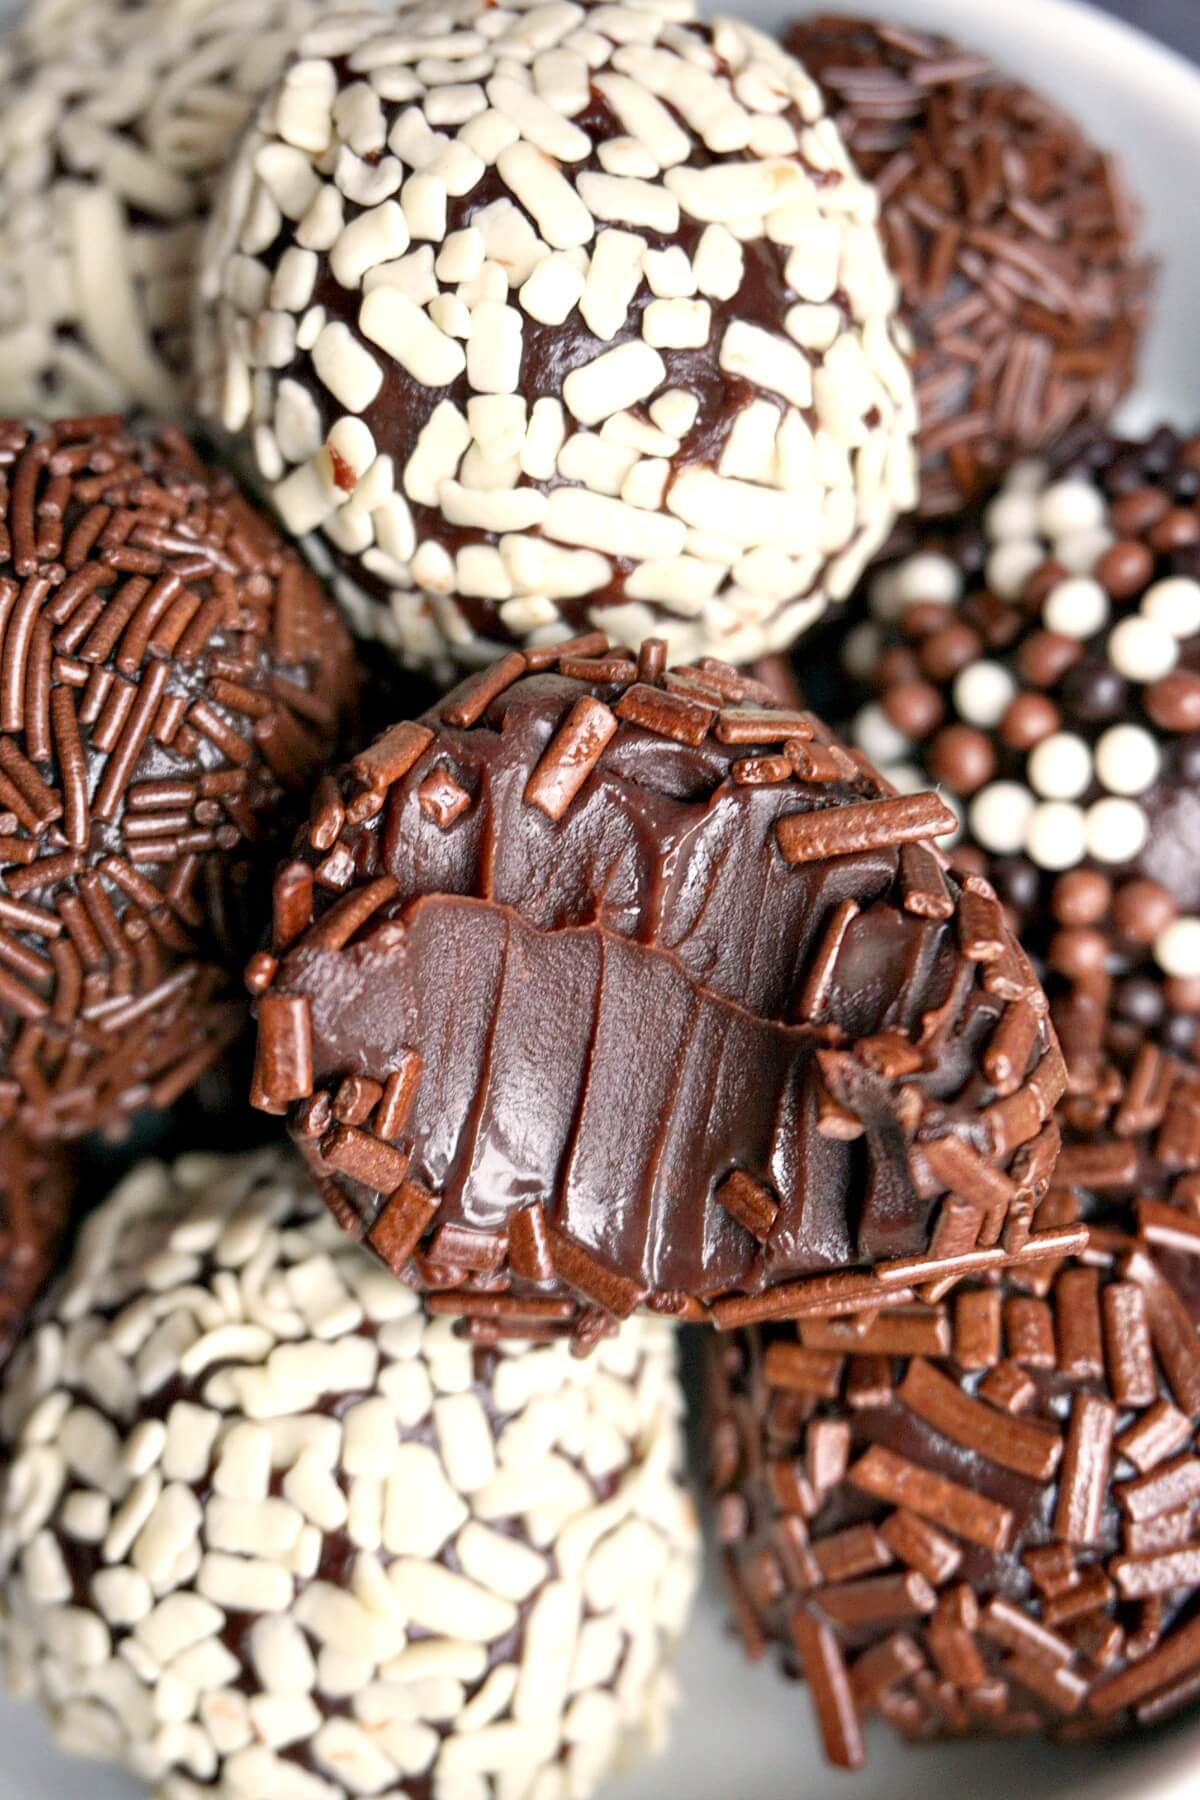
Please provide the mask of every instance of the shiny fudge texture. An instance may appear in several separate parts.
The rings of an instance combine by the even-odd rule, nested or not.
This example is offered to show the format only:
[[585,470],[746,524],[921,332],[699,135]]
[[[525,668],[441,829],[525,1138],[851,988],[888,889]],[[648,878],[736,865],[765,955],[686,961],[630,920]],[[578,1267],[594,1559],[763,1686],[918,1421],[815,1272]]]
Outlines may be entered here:
[[249,965],[260,1020],[254,1104],[283,1114],[344,1226],[408,1280],[446,1295],[483,1335],[537,1325],[587,1335],[641,1305],[725,1324],[778,1313],[855,1309],[973,1258],[980,1267],[1052,1253],[1028,1225],[1054,1164],[1062,1067],[1039,988],[985,881],[960,886],[925,840],[952,819],[935,795],[897,796],[808,713],[786,710],[725,664],[664,670],[663,644],[650,640],[636,656],[598,638],[506,659],[463,685],[417,722],[401,722],[317,790],[308,828],[275,878],[273,944]]

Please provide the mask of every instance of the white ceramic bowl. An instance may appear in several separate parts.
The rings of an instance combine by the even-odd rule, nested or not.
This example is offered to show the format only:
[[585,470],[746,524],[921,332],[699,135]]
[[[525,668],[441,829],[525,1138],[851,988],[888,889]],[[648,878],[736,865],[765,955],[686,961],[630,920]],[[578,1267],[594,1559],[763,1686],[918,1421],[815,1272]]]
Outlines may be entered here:
[[[925,1800],[939,1790],[950,1800],[1007,1800],[1021,1792],[1049,1800],[1192,1800],[1200,1796],[1200,1725],[1188,1722],[1155,1737],[1122,1744],[1060,1751],[1038,1743],[961,1745],[909,1751],[882,1729],[869,1732],[870,1766],[851,1778],[824,1765],[803,1688],[785,1683],[769,1665],[750,1668],[728,1635],[720,1595],[711,1582],[699,1608],[680,1668],[685,1697],[668,1757],[613,1784],[610,1800],[904,1800]],[[995,56],[1009,69],[1045,91],[1084,121],[1098,141],[1120,152],[1145,210],[1148,239],[1162,266],[1155,324],[1144,361],[1142,381],[1123,418],[1132,430],[1167,420],[1190,426],[1200,422],[1200,332],[1194,323],[1200,290],[1200,233],[1196,232],[1194,175],[1200,168],[1200,72],[1135,31],[1073,0],[877,0],[878,12],[948,31]],[[137,1790],[115,1772],[65,1760],[49,1740],[39,1716],[0,1699],[0,1800],[131,1800]],[[756,23],[775,28],[805,7],[805,0],[747,0],[743,9]],[[808,9],[870,13],[871,0],[807,0]],[[0,0],[0,18],[16,9],[10,0]]]

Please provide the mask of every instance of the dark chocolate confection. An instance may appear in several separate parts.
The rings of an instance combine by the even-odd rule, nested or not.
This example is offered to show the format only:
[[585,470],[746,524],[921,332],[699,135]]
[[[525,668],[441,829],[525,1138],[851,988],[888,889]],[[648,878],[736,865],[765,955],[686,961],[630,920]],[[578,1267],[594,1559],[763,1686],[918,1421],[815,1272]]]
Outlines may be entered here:
[[246,953],[245,891],[262,857],[274,858],[300,808],[295,798],[336,745],[336,728],[350,697],[350,646],[335,610],[294,553],[246,503],[229,477],[210,470],[181,435],[104,418],[68,421],[42,432],[14,420],[0,425],[0,1117],[52,1139],[113,1127],[140,1107],[168,1105],[211,1063],[241,1024],[228,972]]
[[[361,634],[377,632],[411,665],[480,666],[507,648],[598,627],[631,642],[657,630],[681,659],[713,652],[739,664],[787,647],[830,601],[843,600],[915,494],[912,380],[893,331],[897,295],[878,234],[875,198],[830,128],[817,87],[777,43],[736,18],[704,24],[675,4],[642,7],[636,33],[604,4],[536,16],[503,0],[409,6],[401,34],[387,15],[321,16],[238,151],[206,246],[197,318],[201,408],[251,451],[283,523],[337,569],[335,588]],[[472,75],[448,94],[436,71],[461,54]]]
[[882,1310],[867,1322],[810,1321],[743,1331],[711,1351],[712,1479],[733,1609],[748,1651],[757,1658],[771,1645],[808,1681],[827,1754],[838,1764],[862,1764],[862,1721],[877,1711],[910,1740],[1045,1732],[1062,1742],[1158,1722],[1200,1697],[1200,1556],[1194,1521],[1200,1490],[1200,1076],[1148,1042],[1122,1067],[1110,1061],[1096,1094],[1059,1107],[1066,1144],[1036,1225],[1088,1219],[1089,1245],[1081,1256],[960,1286],[951,1303]]
[[63,1286],[53,1290],[1,1384],[0,1579],[9,1685],[44,1707],[64,1748],[121,1764],[165,1796],[221,1795],[222,1800],[344,1800],[373,1793],[432,1800],[451,1792],[590,1795],[611,1766],[646,1739],[661,1744],[675,1690],[670,1667],[694,1590],[699,1545],[693,1503],[684,1482],[675,1332],[664,1320],[636,1319],[583,1370],[562,1344],[506,1353],[470,1346],[337,1231],[292,1152],[279,1146],[247,1157],[185,1156],[172,1168],[143,1162],[85,1224]]
[[1135,1039],[1150,1031],[1174,1051],[1196,1054],[1200,1014],[1200,442],[1164,431],[1142,444],[1103,439],[1053,477],[1040,468],[1017,469],[979,520],[928,541],[917,554],[876,574],[868,591],[872,620],[846,640],[845,661],[875,696],[856,716],[851,736],[896,782],[937,782],[965,816],[968,843],[1012,912],[1024,943],[1052,982],[1085,993],[1063,1042],[1074,1086],[1094,1059],[1112,981],[1120,983],[1114,1005]]
[[40,1289],[54,1270],[57,1256],[66,1234],[75,1188],[75,1176],[70,1158],[58,1146],[30,1141],[21,1131],[11,1127],[0,1132],[0,1364],[8,1357]]
[[921,512],[947,516],[991,489],[1014,456],[1047,449],[1079,427],[1102,425],[1131,384],[1139,341],[1147,320],[1150,268],[1137,249],[1137,217],[1114,159],[1091,145],[1076,124],[1041,96],[1003,76],[988,60],[946,38],[891,24],[821,15],[798,19],[784,40],[819,83],[858,167],[879,188],[885,245],[901,291],[902,315],[914,338],[921,463]]
[[926,840],[951,817],[933,794],[897,796],[809,714],[777,708],[769,693],[718,662],[664,672],[661,642],[622,651],[598,636],[507,659],[465,683],[417,723],[400,723],[318,789],[308,830],[275,880],[273,944],[248,969],[260,1019],[254,1103],[288,1119],[338,1218],[405,1279],[436,1291],[430,1305],[469,1316],[479,1333],[605,1329],[640,1304],[721,1325],[798,1312],[854,1310],[960,1270],[1056,1253],[1063,1244],[1028,1232],[1058,1149],[1050,1116],[1064,1076],[1039,989],[986,881],[955,882]]

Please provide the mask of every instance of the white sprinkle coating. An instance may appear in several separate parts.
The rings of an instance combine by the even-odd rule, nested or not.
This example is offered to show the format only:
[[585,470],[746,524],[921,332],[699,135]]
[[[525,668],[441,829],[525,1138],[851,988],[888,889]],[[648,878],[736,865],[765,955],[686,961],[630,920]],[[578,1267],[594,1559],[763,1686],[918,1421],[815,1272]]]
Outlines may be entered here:
[[[928,548],[873,572],[868,589],[870,620],[847,637],[842,660],[856,682],[870,684],[881,656],[898,641],[896,632],[909,605],[964,609],[981,646],[971,660],[944,679],[930,675],[941,706],[929,736],[966,725],[993,739],[996,776],[966,799],[968,831],[982,849],[999,858],[1023,856],[1051,877],[1090,862],[1120,882],[1136,877],[1158,882],[1182,904],[1191,904],[1193,809],[1175,751],[1187,724],[1168,728],[1152,688],[1162,681],[1194,678],[1200,629],[1200,579],[1169,573],[1135,593],[1108,592],[1102,559],[1124,534],[1113,525],[1107,491],[1085,475],[1051,483],[1044,464],[1018,464],[980,516],[987,545],[982,572],[966,580],[956,557]],[[930,747],[911,739],[880,702],[870,701],[854,715],[853,739],[900,788]],[[1187,915],[1164,928],[1152,946],[1155,962],[1167,975],[1200,973],[1193,919]],[[989,652],[987,611],[1001,603],[1032,615]],[[1060,670],[1041,690],[1032,648],[1034,630],[1046,640]],[[1043,567],[1059,575],[1032,600],[1025,586]],[[1030,696],[1043,695],[1051,703],[1021,717],[1015,712]],[[1082,697],[1076,706],[1060,672]]]
[[[635,1741],[659,1742],[673,1695],[669,1656],[685,1625],[698,1560],[696,1526],[683,1480],[672,1327],[641,1317],[581,1362],[563,1341],[477,1352],[344,1237],[289,1152],[273,1149],[241,1157],[194,1156],[138,1168],[87,1222],[67,1274],[6,1374],[0,1404],[6,1471],[0,1495],[0,1572],[6,1676],[16,1692],[41,1700],[68,1749],[122,1763],[168,1800],[214,1791],[238,1800],[345,1800],[355,1794],[403,1794],[406,1780],[429,1777],[435,1793],[485,1800],[561,1792],[559,1770],[571,1770],[570,1794],[586,1797]],[[114,1422],[57,1385],[76,1378],[69,1350],[127,1365],[153,1270],[152,1328],[170,1327],[172,1350],[143,1399]],[[315,104],[296,111],[296,132],[319,130]],[[224,1333],[220,1366],[194,1350]],[[240,1415],[238,1392],[253,1397],[256,1417]]]
[[[320,558],[354,621],[415,667],[486,663],[512,637],[540,644],[603,625],[632,641],[658,631],[680,661],[711,653],[741,663],[782,648],[832,600],[843,599],[898,513],[913,505],[915,401],[894,328],[896,296],[876,231],[877,195],[856,175],[812,81],[774,41],[740,21],[699,24],[688,0],[642,0],[634,7],[426,0],[402,14],[323,23],[302,38],[298,66],[269,93],[229,172],[205,245],[195,348],[201,408],[244,444],[292,530],[324,535]],[[499,550],[505,534],[532,533],[553,546],[603,549],[627,563],[583,590],[555,591],[459,551],[465,529],[472,549]],[[421,509],[396,533],[385,494],[363,501],[363,476],[331,487],[328,446],[345,413],[362,418],[397,487]],[[654,448],[621,440],[654,467],[632,460],[615,486],[611,458],[562,447],[619,415],[662,440]],[[481,397],[524,397],[527,435],[499,450],[471,403]],[[704,593],[670,580],[664,565],[693,551],[666,509],[702,533],[714,577]],[[744,412],[768,408],[778,427],[753,458],[722,455]],[[786,581],[746,583],[740,564],[760,548],[792,558]],[[450,406],[467,431],[427,441],[430,422]],[[764,320],[755,293],[764,280],[779,297],[779,320]],[[562,437],[549,454],[545,405],[556,404]],[[688,516],[712,498],[715,524]],[[328,316],[309,318],[316,292]]]
[[[200,230],[231,147],[283,65],[290,46],[321,10],[316,0],[90,0],[33,0],[7,44],[7,67],[0,88],[0,410],[49,416],[150,406],[157,412],[182,412],[186,399],[190,316]],[[299,219],[320,183],[305,152],[281,141],[260,170],[262,232],[282,218]],[[299,314],[305,303],[293,276],[284,276],[268,303]]]

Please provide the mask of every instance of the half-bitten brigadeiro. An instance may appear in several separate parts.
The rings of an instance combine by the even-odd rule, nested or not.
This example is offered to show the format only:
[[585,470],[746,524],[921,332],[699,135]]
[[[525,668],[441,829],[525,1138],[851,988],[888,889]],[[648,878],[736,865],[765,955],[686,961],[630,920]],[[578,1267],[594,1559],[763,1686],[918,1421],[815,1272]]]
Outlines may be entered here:
[[343,1800],[366,1795],[587,1800],[606,1774],[647,1743],[660,1749],[676,1690],[671,1664],[686,1623],[699,1560],[695,1514],[683,1477],[675,1333],[663,1320],[641,1319],[583,1363],[561,1343],[479,1350],[337,1232],[294,1154],[278,1147],[246,1157],[193,1156],[136,1169],[85,1226],[65,1279],[11,1365],[0,1405],[5,1461],[0,1518],[5,1673],[16,1694],[44,1706],[65,1749],[118,1763],[171,1800]]
[[[633,642],[657,630],[680,659],[712,652],[740,664],[784,648],[833,600],[842,600],[915,495],[912,382],[893,330],[896,291],[878,239],[876,194],[857,174],[811,80],[778,43],[739,20],[698,21],[688,0],[657,0],[630,13],[598,4],[537,8],[451,0],[405,9],[403,31],[385,16],[327,17],[313,27],[237,155],[205,250],[197,344],[202,406],[252,453],[284,525],[309,541],[360,633],[384,637],[409,665],[483,666],[511,642],[540,644],[592,627]],[[447,83],[442,72],[459,59],[470,73]]]
[[1194,1521],[1200,1490],[1200,1082],[1196,1070],[1146,1041],[1133,1053],[1120,1049],[1089,1094],[1064,1101],[1058,1112],[1066,1144],[1036,1224],[1084,1220],[1089,1238],[1081,1256],[960,1286],[948,1301],[883,1311],[862,1331],[834,1319],[748,1331],[714,1345],[710,1369],[712,1479],[734,1614],[751,1655],[775,1654],[807,1680],[827,1753],[838,1764],[862,1762],[862,1722],[878,1713],[910,1740],[1044,1732],[1063,1742],[1153,1724],[1194,1703],[1200,1688],[1200,1563]]
[[1068,1243],[1029,1230],[1054,1165],[1063,1070],[1040,989],[985,881],[958,882],[928,840],[953,820],[934,794],[898,796],[808,713],[783,709],[744,676],[716,662],[666,671],[661,641],[631,653],[596,637],[508,658],[464,683],[418,721],[399,723],[318,788],[308,828],[275,879],[273,941],[248,968],[259,1016],[255,1104],[287,1117],[337,1217],[407,1281],[442,1292],[482,1335],[541,1326],[587,1338],[642,1305],[724,1325],[775,1315],[873,1308],[956,1271],[1055,1254]]
[[884,244],[901,293],[901,316],[912,336],[919,416],[920,510],[927,515],[951,515],[992,489],[1014,457],[1051,448],[1072,434],[1102,426],[1133,381],[1139,344],[1147,320],[1150,268],[1138,246],[1138,218],[1115,157],[1092,145],[1080,127],[1056,106],[951,39],[891,23],[820,14],[795,21],[784,39],[820,86],[856,166],[878,188]]
[[230,972],[248,948],[246,884],[275,858],[311,780],[334,749],[352,693],[350,644],[336,613],[300,560],[247,504],[230,478],[210,468],[178,433],[89,418],[41,430],[14,421],[0,426],[0,1118],[51,1139],[112,1127],[142,1107],[168,1105],[241,1029]]

